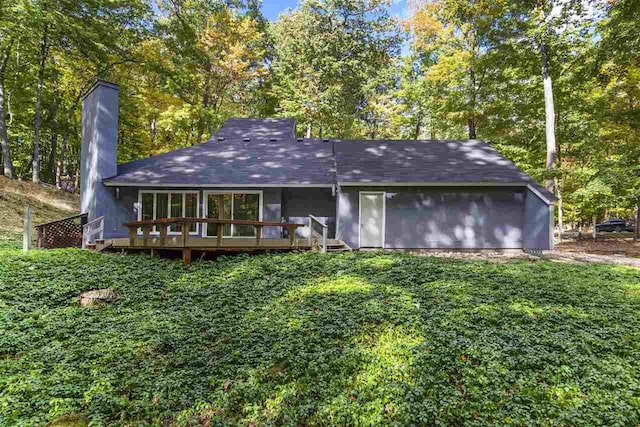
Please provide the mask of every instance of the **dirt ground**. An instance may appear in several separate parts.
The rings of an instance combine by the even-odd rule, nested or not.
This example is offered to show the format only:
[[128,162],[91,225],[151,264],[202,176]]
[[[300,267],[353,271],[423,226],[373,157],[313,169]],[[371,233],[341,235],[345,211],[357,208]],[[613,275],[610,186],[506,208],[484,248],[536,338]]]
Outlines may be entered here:
[[584,237],[580,240],[575,239],[565,240],[556,244],[556,250],[565,253],[586,253],[604,255],[621,255],[629,257],[636,257],[640,258],[640,241],[634,242],[631,237],[621,237],[617,238],[609,236],[598,236],[595,241],[590,237]]

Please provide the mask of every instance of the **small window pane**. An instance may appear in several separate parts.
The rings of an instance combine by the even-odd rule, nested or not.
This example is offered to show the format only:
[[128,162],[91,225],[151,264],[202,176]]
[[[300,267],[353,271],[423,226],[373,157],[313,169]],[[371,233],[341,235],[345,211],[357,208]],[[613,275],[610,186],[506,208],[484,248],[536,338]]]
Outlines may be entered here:
[[[244,220],[259,221],[259,194],[234,194],[234,202],[233,207],[235,220]],[[234,236],[255,236],[255,226],[251,225],[234,225]]]
[[154,194],[150,193],[143,193],[141,199],[142,203],[141,212],[141,220],[153,220],[153,204]]
[[[181,193],[175,194],[177,193],[173,193],[169,196],[171,196],[170,201],[171,217],[183,217],[183,194]],[[171,232],[181,232],[181,226],[179,225],[173,224],[169,227]]]
[[[168,193],[156,193],[156,219],[168,218]],[[157,232],[159,230],[158,227],[154,227],[154,232]]]
[[[198,218],[198,195],[193,193],[189,194],[185,194],[185,211],[184,216],[190,218]],[[190,224],[190,232],[197,232],[197,224]]]
[[[231,219],[231,194],[207,194],[207,218],[218,219]],[[207,236],[217,236],[217,228],[216,224],[207,224]],[[231,236],[231,230],[230,225],[224,225],[223,230],[223,236]],[[219,206],[222,202],[222,208]]]

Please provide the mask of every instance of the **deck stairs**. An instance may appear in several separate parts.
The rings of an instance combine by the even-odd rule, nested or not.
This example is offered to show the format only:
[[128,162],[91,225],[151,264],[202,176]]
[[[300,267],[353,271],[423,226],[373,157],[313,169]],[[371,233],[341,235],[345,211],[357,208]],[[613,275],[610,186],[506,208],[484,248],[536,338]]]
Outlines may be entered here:
[[340,239],[328,239],[327,242],[327,252],[349,252],[354,250],[347,244],[347,243]]

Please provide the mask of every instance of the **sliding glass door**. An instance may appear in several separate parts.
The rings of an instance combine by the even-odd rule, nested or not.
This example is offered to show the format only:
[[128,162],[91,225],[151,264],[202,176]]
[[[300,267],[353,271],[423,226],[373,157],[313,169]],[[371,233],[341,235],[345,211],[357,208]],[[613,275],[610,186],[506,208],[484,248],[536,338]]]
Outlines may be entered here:
[[[240,192],[205,192],[205,212],[207,218],[260,221],[262,218],[262,192],[256,191],[244,191]],[[255,227],[250,225],[230,225],[228,224],[223,226],[223,237],[255,237]],[[207,224],[205,228],[205,236],[210,237],[217,237],[217,226],[214,224]]]

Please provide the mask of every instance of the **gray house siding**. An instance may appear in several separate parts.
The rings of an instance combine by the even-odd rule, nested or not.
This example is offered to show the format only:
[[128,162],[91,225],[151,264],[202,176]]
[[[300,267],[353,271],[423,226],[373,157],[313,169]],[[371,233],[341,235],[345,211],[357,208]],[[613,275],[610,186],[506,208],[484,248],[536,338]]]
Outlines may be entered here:
[[[282,190],[282,207],[283,217],[289,222],[307,224],[309,214],[316,216],[327,224],[329,228],[329,237],[334,237],[336,228],[336,197],[332,195],[332,188],[297,188],[286,188]],[[297,229],[298,234],[303,237],[307,237],[309,232],[308,227]]]
[[551,238],[550,233],[552,232],[551,219],[552,212],[548,204],[533,192],[528,190],[525,197],[525,217],[524,238],[523,247],[526,249],[541,249],[545,250],[552,249]]
[[338,236],[354,248],[359,248],[359,191],[386,191],[385,248],[392,249],[427,248],[449,248],[453,249],[472,248],[522,248],[525,229],[524,219],[525,189],[508,187],[492,188],[450,187],[445,188],[375,187],[342,187],[338,203]]

